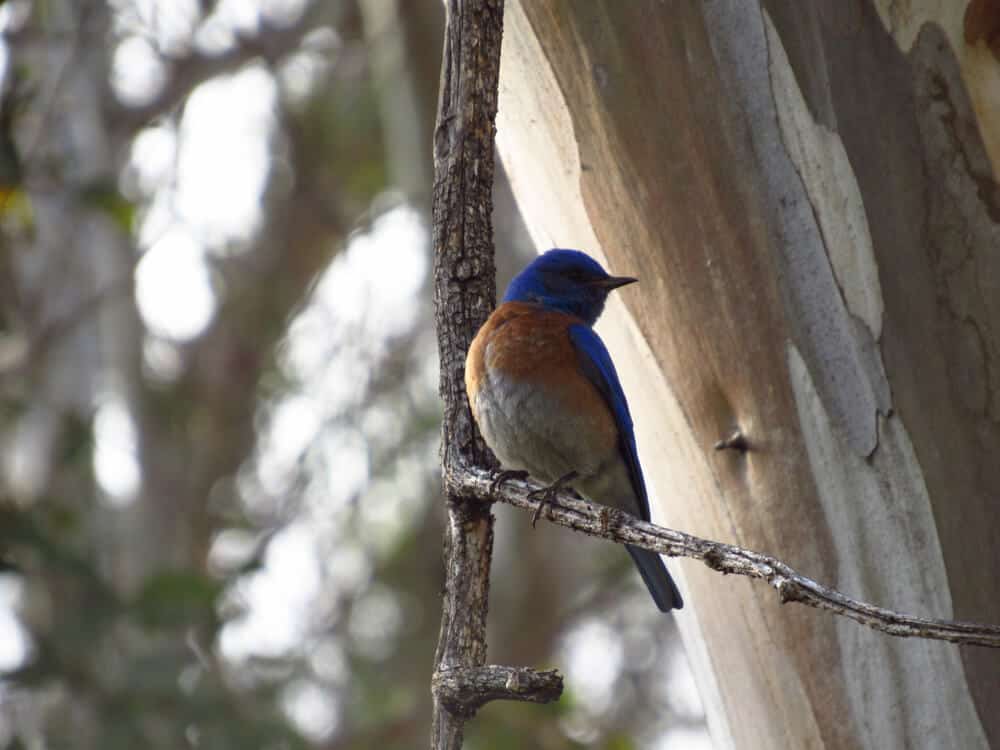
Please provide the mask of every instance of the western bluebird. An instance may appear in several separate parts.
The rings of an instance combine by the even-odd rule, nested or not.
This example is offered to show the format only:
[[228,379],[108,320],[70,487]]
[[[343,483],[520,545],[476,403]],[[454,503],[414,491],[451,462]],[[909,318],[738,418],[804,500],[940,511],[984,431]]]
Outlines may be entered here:
[[[638,457],[632,421],[626,399],[608,351],[592,327],[602,311],[610,291],[633,282],[635,278],[610,276],[595,260],[576,250],[552,249],[537,258],[512,280],[500,305],[479,330],[470,347],[466,360],[465,383],[473,415],[485,440],[506,469],[529,474],[540,482],[557,486],[569,481],[588,500],[622,509],[644,520],[650,520],[648,498]],[[683,607],[682,599],[659,554],[626,545],[660,611]]]

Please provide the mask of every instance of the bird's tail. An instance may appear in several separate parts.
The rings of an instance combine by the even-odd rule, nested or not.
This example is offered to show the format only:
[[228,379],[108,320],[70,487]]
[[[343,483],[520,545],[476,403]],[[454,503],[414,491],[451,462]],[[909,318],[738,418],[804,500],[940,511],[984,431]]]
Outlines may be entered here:
[[683,607],[683,600],[672,578],[666,568],[661,558],[657,553],[629,545],[625,545],[633,559],[651,595],[660,611],[665,612]]

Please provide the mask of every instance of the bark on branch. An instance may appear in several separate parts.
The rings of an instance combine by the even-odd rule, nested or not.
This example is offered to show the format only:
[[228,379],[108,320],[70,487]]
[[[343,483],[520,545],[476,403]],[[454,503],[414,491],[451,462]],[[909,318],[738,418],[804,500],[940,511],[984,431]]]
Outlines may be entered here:
[[[464,357],[472,337],[495,305],[495,276],[491,218],[494,165],[493,145],[497,104],[503,12],[503,0],[448,0],[439,110],[434,138],[433,243],[435,253],[434,292],[440,361],[440,391],[444,405],[442,456],[446,476],[456,464],[490,466],[493,460],[473,428],[464,389]],[[486,648],[485,637],[493,531],[490,501],[465,492],[446,489],[448,517],[444,538],[445,580],[441,627],[431,688],[435,699],[431,748],[461,748],[464,723],[483,703],[497,699],[552,701],[561,694],[561,678],[555,673],[540,673],[518,668],[485,666]]]
[[452,713],[470,718],[481,706],[490,701],[499,699],[541,703],[547,703],[558,699],[562,693],[563,679],[557,670],[540,671],[532,669],[490,665],[467,669],[455,668],[439,671],[432,677],[432,688],[435,694]]
[[[725,574],[735,574],[763,580],[776,590],[782,603],[797,602],[846,617],[876,630],[897,636],[941,640],[961,644],[1000,648],[1000,625],[973,623],[911,616],[854,599],[808,578],[777,558],[733,545],[705,539],[645,522],[612,508],[592,504],[561,492],[554,502],[545,507],[542,516],[559,525],[619,543],[626,543],[668,555],[698,559],[711,568]],[[445,474],[446,491],[478,498],[483,501],[498,500],[524,509],[535,510],[538,502],[526,496],[536,487],[524,481],[511,480],[494,492],[492,485],[494,474],[481,468],[452,466]]]

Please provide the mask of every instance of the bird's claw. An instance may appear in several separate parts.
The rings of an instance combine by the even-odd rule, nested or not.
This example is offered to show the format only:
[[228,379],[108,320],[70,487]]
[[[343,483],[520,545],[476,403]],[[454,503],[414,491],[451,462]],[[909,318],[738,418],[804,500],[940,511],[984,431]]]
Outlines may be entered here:
[[571,471],[546,487],[538,489],[528,493],[527,498],[532,500],[537,499],[538,503],[532,517],[532,528],[536,526],[537,521],[540,517],[545,506],[553,501],[558,492],[566,487],[569,482],[578,477],[578,472]]
[[499,492],[503,484],[513,479],[522,480],[527,479],[529,475],[528,471],[520,470],[502,470],[496,474],[490,485],[490,494],[496,496]]
[[538,497],[538,503],[532,515],[531,522],[532,527],[535,528],[538,520],[541,516],[543,508],[550,502],[550,498],[546,497]]

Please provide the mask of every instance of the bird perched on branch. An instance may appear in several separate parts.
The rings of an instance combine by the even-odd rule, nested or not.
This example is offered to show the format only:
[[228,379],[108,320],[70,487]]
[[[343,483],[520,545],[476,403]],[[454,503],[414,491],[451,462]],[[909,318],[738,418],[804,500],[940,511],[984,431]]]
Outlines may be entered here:
[[[648,522],[650,511],[628,405],[608,350],[592,327],[603,310],[609,292],[638,280],[610,275],[592,258],[576,250],[552,249],[537,258],[512,280],[500,305],[481,327],[470,347],[466,360],[465,383],[472,411],[483,437],[507,471],[500,476],[528,475],[545,484],[549,492],[570,484],[588,500],[624,510]],[[682,599],[659,554],[626,545],[660,611],[682,608]],[[532,494],[541,497],[539,511],[544,502],[545,490]]]

